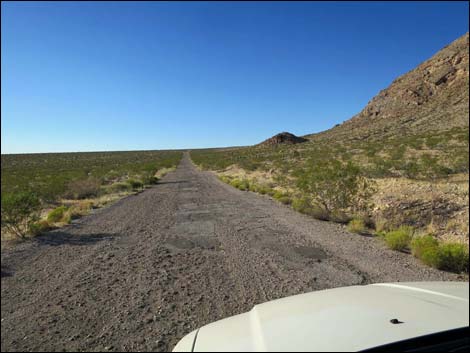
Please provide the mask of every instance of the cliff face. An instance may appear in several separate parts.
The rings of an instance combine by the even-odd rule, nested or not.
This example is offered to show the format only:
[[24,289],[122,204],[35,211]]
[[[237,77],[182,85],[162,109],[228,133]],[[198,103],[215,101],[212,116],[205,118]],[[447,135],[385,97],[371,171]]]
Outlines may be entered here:
[[410,134],[434,130],[445,130],[455,127],[468,127],[469,101],[469,34],[467,33],[444,48],[413,70],[398,78],[387,88],[374,97],[360,113],[342,124],[324,132],[309,136],[321,138],[343,137],[356,139],[388,137],[396,135]]

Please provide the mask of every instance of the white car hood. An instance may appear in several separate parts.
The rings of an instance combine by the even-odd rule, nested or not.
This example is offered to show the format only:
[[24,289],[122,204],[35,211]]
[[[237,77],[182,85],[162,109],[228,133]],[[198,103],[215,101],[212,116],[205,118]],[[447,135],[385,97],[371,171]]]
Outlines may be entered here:
[[[212,323],[192,332],[179,342],[173,351],[344,351],[357,351],[428,334],[469,326],[469,284],[461,282],[419,282],[413,283],[379,284],[347,287],[320,291],[289,297],[257,305],[249,312]],[[391,319],[398,319],[401,324],[391,324]]]

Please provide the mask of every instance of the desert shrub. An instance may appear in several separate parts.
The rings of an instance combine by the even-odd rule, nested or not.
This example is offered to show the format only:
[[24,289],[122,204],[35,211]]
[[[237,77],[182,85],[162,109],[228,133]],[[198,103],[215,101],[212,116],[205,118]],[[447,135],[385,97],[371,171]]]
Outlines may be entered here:
[[310,209],[311,209],[311,205],[308,199],[304,197],[300,198],[293,198],[292,203],[292,208],[297,211],[306,214],[308,214]]
[[53,228],[49,223],[47,220],[41,220],[37,222],[35,222],[30,224],[29,231],[32,234],[30,235],[36,236],[41,234]]
[[260,185],[254,182],[249,182],[249,191],[256,192],[260,191],[259,190]]
[[403,168],[403,172],[405,176],[411,179],[415,179],[419,176],[420,170],[418,163],[414,160],[409,160],[411,161],[406,162]]
[[439,264],[438,262],[439,256],[439,247],[437,246],[426,246],[428,247],[423,246],[420,250],[419,259],[425,264],[432,267],[438,268]]
[[89,201],[82,201],[77,204],[74,205],[68,209],[67,213],[70,218],[71,219],[75,219],[85,215],[89,213],[93,206],[93,202]]
[[400,145],[399,147],[395,148],[394,148],[390,151],[390,155],[391,159],[397,161],[402,160],[406,151],[406,145]]
[[265,195],[265,194],[274,193],[274,190],[273,190],[268,186],[265,184],[260,184],[253,182],[249,182],[249,191],[256,192]]
[[409,248],[410,243],[414,232],[413,228],[408,226],[402,226],[397,229],[386,233],[385,236],[385,241],[388,247],[392,249],[392,250],[403,251]]
[[350,208],[357,213],[362,212],[366,212],[371,206],[371,197],[375,191],[375,185],[370,181],[361,175],[360,169],[352,163],[343,164],[336,160],[329,160],[325,161],[318,161],[309,165],[303,170],[297,173],[297,186],[312,197],[315,204],[317,204],[330,214],[334,211],[338,211]]
[[298,198],[293,198],[291,203],[293,209],[301,213],[311,216],[316,219],[326,221],[330,220],[330,214],[324,209],[320,206],[312,203],[310,199],[306,197],[302,197]]
[[101,181],[96,178],[87,178],[89,179],[72,180],[68,185],[67,190],[64,196],[67,198],[78,199],[82,199],[95,197],[99,195],[101,188]]
[[142,177],[142,183],[145,185],[153,185],[158,183],[159,178],[153,175],[146,175]]
[[2,193],[1,198],[1,228],[11,233],[20,238],[24,238],[30,229],[31,225],[39,219],[38,214],[40,207],[40,201],[36,194],[31,192],[20,192],[18,193]]
[[237,187],[239,190],[248,191],[250,187],[250,182],[249,184],[248,180],[244,179],[242,180],[241,180]]
[[237,188],[238,188],[239,184],[240,186],[241,180],[239,179],[234,178],[236,179],[231,180],[229,184],[234,187]]
[[48,213],[47,217],[47,221],[51,223],[64,222],[66,222],[66,213],[68,209],[66,206],[59,206]]
[[454,272],[468,272],[469,264],[469,253],[468,246],[464,244],[458,243],[452,243],[443,243],[439,245],[437,253],[437,257],[434,261],[434,266],[439,269]]
[[273,197],[274,199],[278,200],[283,197],[287,195],[283,192],[278,190],[275,190]]
[[353,219],[349,221],[347,228],[350,232],[360,234],[366,234],[367,232],[367,228],[365,223],[363,219],[361,218],[353,218]]
[[280,202],[284,204],[291,204],[292,200],[289,196],[285,195],[287,196],[282,196],[282,197],[278,199],[276,199]]
[[[431,235],[425,235],[416,237],[411,241],[410,245],[412,254],[416,257],[422,259],[424,256],[426,259],[428,253],[437,249],[439,244],[437,240]],[[428,261],[424,262],[429,265],[431,265],[430,263],[426,263]]]
[[130,186],[133,189],[131,190],[135,190],[142,189],[143,188],[143,184],[141,180],[134,179],[130,178],[132,179],[128,179],[127,182]]
[[347,214],[347,213],[342,210],[335,210],[329,213],[329,220],[333,222],[345,224],[347,224],[351,219],[350,215]]
[[309,216],[310,214],[313,218],[324,221],[329,221],[331,216],[331,214],[326,210],[323,207],[313,204],[309,212]]
[[130,191],[132,190],[132,186],[128,183],[124,182],[117,182],[105,187],[105,189],[107,193],[116,193]]
[[232,179],[230,177],[222,175],[223,176],[218,176],[219,180],[220,180],[225,183],[230,184],[230,183]]
[[374,221],[374,222],[376,233],[384,233],[391,230],[389,221],[385,218],[381,216],[378,216]]
[[450,169],[440,164],[438,158],[432,156],[428,154],[422,154],[420,162],[421,170],[421,174],[426,178],[437,178],[444,177],[451,173]]

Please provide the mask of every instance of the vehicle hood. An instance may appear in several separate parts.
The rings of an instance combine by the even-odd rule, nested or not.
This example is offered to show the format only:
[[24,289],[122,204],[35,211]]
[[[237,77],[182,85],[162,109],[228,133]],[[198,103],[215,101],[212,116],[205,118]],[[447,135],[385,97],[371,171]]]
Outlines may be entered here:
[[[249,312],[212,323],[192,332],[175,347],[175,351],[357,351],[424,335],[469,326],[469,284],[462,282],[419,282],[409,283],[379,284],[339,288],[302,294],[257,305]],[[397,319],[403,323],[391,324],[392,319]]]

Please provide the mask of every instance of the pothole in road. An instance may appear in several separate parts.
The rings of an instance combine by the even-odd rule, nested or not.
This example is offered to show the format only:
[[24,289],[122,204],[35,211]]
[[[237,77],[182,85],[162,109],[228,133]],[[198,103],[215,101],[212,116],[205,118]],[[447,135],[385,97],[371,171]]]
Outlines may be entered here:
[[279,254],[284,258],[289,261],[297,262],[302,259],[313,260],[318,260],[320,261],[328,258],[328,254],[322,249],[318,247],[310,246],[292,246],[273,241],[271,237],[265,234],[256,234],[254,239],[250,241],[251,246],[260,249],[272,251]]
[[215,233],[215,224],[211,221],[188,221],[179,223],[172,227],[172,231],[176,234],[180,236],[187,235],[201,236],[214,235]]
[[214,215],[211,211],[203,210],[181,210],[183,211],[178,211],[176,212],[176,216],[177,222],[202,221],[206,221],[209,220],[214,219]]
[[320,248],[315,247],[301,246],[299,247],[294,247],[294,251],[298,254],[302,256],[310,259],[321,260],[325,259],[328,257],[325,251]]

